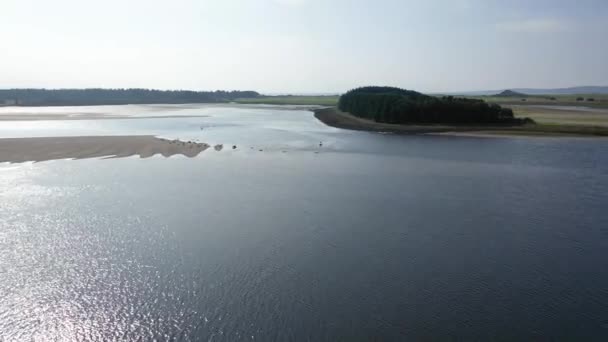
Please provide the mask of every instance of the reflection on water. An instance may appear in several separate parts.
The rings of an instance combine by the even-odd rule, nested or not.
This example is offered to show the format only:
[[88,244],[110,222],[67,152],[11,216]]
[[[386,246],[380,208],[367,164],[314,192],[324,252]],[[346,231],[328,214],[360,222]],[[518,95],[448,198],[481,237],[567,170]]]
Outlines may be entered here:
[[[608,175],[607,142],[602,140],[516,139],[492,139],[392,136],[334,130],[318,125],[308,113],[293,111],[275,116],[294,114],[295,126],[272,117],[259,121],[237,111],[217,120],[216,142],[227,144],[237,140],[265,143],[264,152],[226,148],[194,158],[86,160],[0,165],[0,340],[97,340],[267,341],[312,340],[529,340],[533,339],[602,340],[608,336],[608,230]],[[307,147],[280,152],[283,136],[289,143],[303,141]],[[246,120],[253,120],[251,132],[246,130]],[[319,140],[331,142],[328,146],[318,147]]]
[[[298,110],[298,105],[279,109],[275,106],[227,105],[156,106],[116,106],[51,108],[51,113],[58,115],[64,111],[70,115],[91,114],[115,115],[125,117],[147,117],[144,119],[62,120],[14,121],[0,122],[0,138],[71,136],[113,136],[136,135],[153,135],[171,139],[189,140],[207,143],[211,145],[226,144],[250,145],[256,148],[279,149],[292,148],[299,149],[317,146],[320,139],[339,130],[324,125],[313,118],[311,112],[304,110]],[[41,112],[45,113],[46,108],[40,108],[33,112],[21,113],[26,116]],[[14,108],[10,113],[20,113]],[[116,110],[116,114],[112,114],[111,110]]]

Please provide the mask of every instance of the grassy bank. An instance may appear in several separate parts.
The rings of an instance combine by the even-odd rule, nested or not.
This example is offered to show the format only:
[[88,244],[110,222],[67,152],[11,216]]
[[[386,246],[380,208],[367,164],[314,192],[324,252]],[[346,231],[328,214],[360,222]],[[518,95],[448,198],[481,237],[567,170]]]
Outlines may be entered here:
[[267,96],[252,98],[244,98],[236,99],[234,102],[242,104],[261,104],[284,105],[310,105],[333,106],[337,105],[339,96],[335,96]]
[[322,109],[314,110],[315,117],[327,125],[334,127],[355,130],[379,132],[387,132],[399,134],[417,134],[440,133],[467,133],[501,135],[544,136],[608,136],[608,127],[598,126],[558,124],[534,124],[519,126],[481,125],[401,125],[380,123],[356,117],[347,113],[341,112],[335,108],[331,107]]
[[539,124],[554,125],[583,126],[597,126],[608,127],[608,109],[595,108],[590,110],[584,108],[567,106],[561,106],[541,107],[533,105],[513,105],[511,107],[517,117],[528,117],[534,120]]

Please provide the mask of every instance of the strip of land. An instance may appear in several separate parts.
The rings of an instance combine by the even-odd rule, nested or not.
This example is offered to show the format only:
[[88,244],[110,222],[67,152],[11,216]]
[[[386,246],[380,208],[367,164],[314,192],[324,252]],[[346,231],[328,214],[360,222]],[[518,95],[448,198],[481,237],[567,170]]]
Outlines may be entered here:
[[147,158],[157,154],[167,157],[175,155],[182,155],[192,158],[209,148],[208,144],[163,139],[152,136],[83,136],[81,137],[54,137],[32,138],[10,138],[0,139],[0,162],[18,163],[32,161],[36,162],[59,159],[76,159],[109,157],[122,158],[136,155],[142,158]]
[[500,136],[591,136],[608,136],[608,127],[602,126],[570,125],[562,124],[533,124],[518,126],[510,126],[500,125],[496,126],[488,125],[478,125],[474,126],[464,125],[408,125],[381,123],[357,117],[340,111],[334,107],[313,110],[315,117],[322,122],[329,126],[346,129],[365,131],[382,132],[398,134],[449,134],[487,136],[489,135]]
[[174,115],[152,116],[134,116],[112,115],[92,113],[74,114],[25,114],[21,113],[17,114],[8,114],[0,113],[0,121],[29,121],[52,120],[126,120],[149,119],[187,118],[209,117],[205,115]]

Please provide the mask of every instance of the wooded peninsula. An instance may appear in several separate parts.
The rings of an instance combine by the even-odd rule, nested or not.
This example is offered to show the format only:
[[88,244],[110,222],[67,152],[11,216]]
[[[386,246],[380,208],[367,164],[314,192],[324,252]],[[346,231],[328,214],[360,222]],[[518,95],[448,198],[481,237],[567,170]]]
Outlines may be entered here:
[[381,123],[400,124],[500,124],[519,125],[533,122],[529,119],[515,118],[513,112],[510,108],[504,108],[497,104],[489,104],[482,100],[450,96],[436,97],[427,95],[414,91],[391,87],[379,87],[374,86],[354,89],[342,95],[339,100],[338,107],[341,111],[346,112],[358,117]]

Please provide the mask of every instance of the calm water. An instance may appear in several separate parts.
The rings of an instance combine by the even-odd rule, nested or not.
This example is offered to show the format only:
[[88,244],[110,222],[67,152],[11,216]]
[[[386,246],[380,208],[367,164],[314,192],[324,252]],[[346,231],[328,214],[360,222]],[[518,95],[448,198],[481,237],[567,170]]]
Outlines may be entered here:
[[[238,150],[206,151],[196,158],[168,158],[58,161],[0,166],[0,341],[61,340],[296,341],[423,340],[607,340],[608,331],[608,140],[412,137],[353,132],[324,127],[307,112],[274,109],[204,108],[187,110],[208,116],[203,118],[100,121],[102,135],[136,132],[192,138],[215,143],[239,144]],[[24,124],[15,132],[53,135],[54,128]],[[56,126],[74,133],[83,122],[55,122]]]

